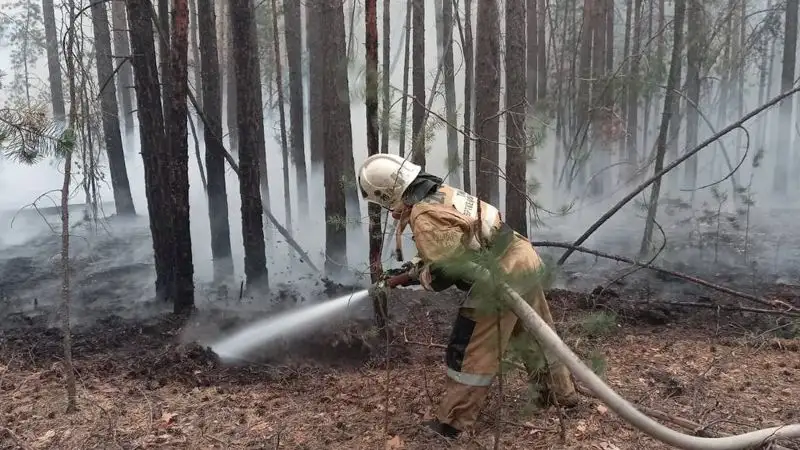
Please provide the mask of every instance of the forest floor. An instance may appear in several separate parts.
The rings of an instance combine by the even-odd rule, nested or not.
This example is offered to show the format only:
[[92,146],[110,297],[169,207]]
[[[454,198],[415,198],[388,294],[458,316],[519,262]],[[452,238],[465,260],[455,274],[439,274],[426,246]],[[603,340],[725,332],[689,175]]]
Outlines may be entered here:
[[[522,372],[512,369],[504,375],[502,393],[497,382],[475,429],[448,444],[419,425],[432,416],[445,383],[444,348],[461,294],[457,290],[434,294],[413,290],[395,290],[390,299],[392,338],[388,343],[371,328],[369,302],[364,302],[347,321],[337,321],[307,337],[280,345],[244,364],[226,365],[199,342],[267,313],[254,307],[242,315],[243,305],[207,292],[197,314],[187,322],[178,321],[161,306],[136,306],[148,315],[125,314],[116,293],[135,287],[117,279],[121,269],[105,265],[106,274],[76,275],[76,309],[84,318],[74,327],[73,347],[78,389],[78,412],[66,414],[61,333],[53,320],[56,302],[34,301],[19,287],[33,283],[54,283],[58,274],[30,268],[37,262],[9,251],[0,255],[0,332],[0,449],[181,448],[392,449],[491,449],[499,436],[502,448],[609,449],[669,449],[635,430],[595,399],[583,396],[580,405],[572,410],[535,409]],[[735,433],[800,421],[800,323],[780,315],[658,304],[653,299],[760,307],[725,294],[693,288],[643,272],[599,294],[552,288],[547,294],[559,333],[571,348],[588,362],[618,393],[631,402],[700,424],[709,433]],[[800,306],[800,287],[771,281],[752,287],[761,296]],[[116,254],[120,250],[95,246],[93,255]],[[77,270],[90,271],[101,263],[77,263]],[[148,266],[135,263],[125,273],[145,272]],[[670,285],[676,286],[653,294],[652,285]],[[344,289],[321,286],[331,297]],[[747,274],[725,273],[730,278],[745,278]],[[274,295],[286,301],[286,291]],[[800,448],[800,442],[783,444]],[[675,430],[678,426],[658,419]]]

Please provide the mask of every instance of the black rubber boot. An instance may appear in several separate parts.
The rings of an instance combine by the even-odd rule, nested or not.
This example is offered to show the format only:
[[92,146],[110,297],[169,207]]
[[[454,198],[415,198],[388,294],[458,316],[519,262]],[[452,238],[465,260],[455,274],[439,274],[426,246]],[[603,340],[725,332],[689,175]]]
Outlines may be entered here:
[[430,429],[436,433],[448,439],[453,439],[457,438],[461,431],[453,427],[448,424],[444,424],[435,419],[423,422],[423,425]]

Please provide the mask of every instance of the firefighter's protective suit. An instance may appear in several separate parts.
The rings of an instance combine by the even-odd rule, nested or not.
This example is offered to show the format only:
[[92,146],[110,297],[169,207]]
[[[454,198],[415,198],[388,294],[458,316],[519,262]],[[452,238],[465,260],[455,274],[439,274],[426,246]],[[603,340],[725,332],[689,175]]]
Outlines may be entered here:
[[[536,278],[542,263],[536,252],[526,238],[515,232],[502,222],[499,211],[494,207],[465,192],[442,183],[441,179],[423,172],[420,167],[393,155],[382,154],[367,158],[359,172],[359,183],[364,197],[391,210],[399,221],[398,236],[406,226],[410,226],[422,265],[420,272],[420,283],[428,290],[439,291],[454,285],[463,290],[473,291],[477,288],[458,276],[456,266],[459,258],[469,258],[483,248],[494,254],[497,267],[507,283],[528,301],[540,316],[552,327],[553,321],[541,285]],[[535,339],[527,335],[511,310],[489,311],[479,304],[486,301],[471,292],[457,314],[446,352],[447,378],[446,391],[437,411],[438,422],[461,432],[473,425],[488,395],[490,386],[499,368],[500,360],[512,338],[523,338],[528,347],[536,347]],[[555,356],[544,354],[549,366],[543,370],[527,366],[532,382],[543,388],[548,400],[567,407],[577,403],[577,394],[567,369]]]

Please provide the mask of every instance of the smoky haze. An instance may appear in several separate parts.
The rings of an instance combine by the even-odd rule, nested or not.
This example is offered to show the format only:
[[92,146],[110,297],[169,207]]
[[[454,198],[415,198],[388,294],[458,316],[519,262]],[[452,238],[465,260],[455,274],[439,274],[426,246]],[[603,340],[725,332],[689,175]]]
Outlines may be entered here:
[[[709,188],[694,191],[694,208],[668,207],[662,199],[657,220],[668,241],[658,264],[750,289],[760,280],[790,282],[800,277],[796,201],[772,196],[773,170],[779,163],[775,149],[781,146],[795,147],[797,134],[778,126],[778,107],[774,107],[745,124],[748,134],[738,129],[698,154],[698,186],[713,184],[728,199],[723,201]],[[146,315],[167,309],[149,302],[154,296],[154,272],[137,123],[135,134],[125,136],[126,164],[138,218],[128,221],[114,220],[92,231],[86,223],[79,225],[81,209],[74,211],[73,256],[83,271],[77,303],[89,305],[93,301],[117,304],[129,315]],[[59,282],[55,270],[60,242],[44,221],[46,217],[57,229],[59,217],[53,212],[37,212],[28,207],[38,196],[61,187],[61,172],[56,163],[46,162],[30,167],[0,159],[0,275],[6,295],[26,299],[26,312],[58,299]],[[602,195],[589,196],[587,187],[556,184],[564,163],[562,156],[557,164],[554,154],[567,151],[557,141],[554,121],[545,124],[545,138],[535,150],[535,160],[528,163],[528,179],[539,186],[530,196],[542,207],[538,213],[543,222],[530,227],[528,234],[534,240],[574,241],[603,213],[639,183],[625,183],[625,168],[613,165],[605,170],[609,181]],[[208,210],[190,130],[189,145],[190,215],[197,305],[201,308],[214,298]],[[351,64],[349,74],[354,157],[357,166],[367,155],[364,95],[364,10],[358,1],[351,31],[350,12],[354,2],[345,1]],[[325,239],[323,175],[309,170],[309,217],[299,215],[294,166],[289,171],[293,217],[291,232],[319,268],[324,266]],[[598,230],[584,246],[635,258],[642,238],[647,189]],[[317,295],[307,268],[265,217],[269,233],[267,249],[270,284],[290,284],[303,298]],[[266,110],[265,121],[271,211],[283,225],[286,220],[278,111]],[[625,266],[577,254],[569,259],[556,284],[586,289],[608,281],[610,275],[624,273]],[[368,282],[366,205],[362,202],[360,212],[348,211],[350,222],[362,221],[348,231],[348,263],[354,275],[337,281],[365,286]],[[230,230],[235,276],[227,286],[234,297],[243,278],[243,253],[238,179],[230,168],[226,167]],[[705,83],[699,108],[718,131],[739,117],[734,98],[720,106],[718,83]],[[403,78],[401,44],[404,40],[405,2],[393,1],[391,39],[393,100],[398,100]],[[425,55],[427,93],[429,97],[439,62],[435,11],[427,7]],[[447,175],[446,128],[440,125],[428,145],[427,172]],[[741,94],[745,113],[759,105],[760,72],[756,63],[748,62]],[[457,28],[454,32],[455,86],[460,125],[463,121],[464,68]],[[735,175],[738,185],[748,187],[754,200],[747,214],[737,215],[738,210],[749,207],[733,192],[721,142],[734,166],[744,160]],[[647,146],[639,152],[651,159],[664,99],[655,96],[647,131]],[[768,66],[769,99],[780,92],[781,39]],[[662,185],[662,198],[689,200],[692,192],[682,191],[680,179]],[[52,207],[60,200],[58,191],[38,201],[39,207]],[[706,122],[700,119],[699,142],[714,134]],[[77,309],[75,321],[91,320],[91,307]],[[666,294],[685,287],[661,283],[653,289]],[[391,266],[392,237],[386,238],[384,264]],[[44,57],[34,70],[40,80],[48,79]],[[433,111],[444,117],[444,95],[433,101]],[[305,109],[306,143],[311,142],[307,126],[318,112]],[[99,190],[104,202],[113,199],[108,181]],[[404,255],[414,256],[414,248],[407,230]],[[564,250],[540,248],[545,256],[557,258]],[[684,125],[677,146],[680,154],[686,150]],[[501,180],[499,209],[505,210],[505,185]],[[77,189],[70,203],[83,203],[81,189]],[[751,161],[763,149],[763,159],[756,169]],[[547,213],[575,203],[564,215]],[[625,17],[617,13],[615,26],[623,30]],[[756,26],[763,17],[753,14],[747,25]],[[500,117],[500,142],[504,142],[505,121]],[[729,116],[718,121],[718,110],[724,106]],[[390,152],[398,153],[398,140],[390,140]],[[2,50],[2,67],[8,66],[8,51]],[[113,203],[106,203],[103,213],[113,215]],[[616,33],[615,47],[622,48],[622,33]],[[619,143],[605,145],[618,155]],[[399,117],[399,101],[392,113],[394,121]],[[658,228],[654,234],[657,245],[663,240]],[[500,151],[500,168],[505,166],[504,151]],[[615,54],[614,66],[622,65],[622,58]],[[591,169],[604,165],[591,160]],[[796,124],[795,115],[783,123]],[[308,102],[307,77],[303,92]],[[747,253],[740,250],[747,239]],[[201,135],[200,154],[205,154]],[[501,92],[501,110],[506,98]],[[459,133],[459,151],[464,137]],[[427,121],[439,121],[432,114]],[[443,92],[441,80],[436,90]],[[682,165],[674,173],[684,173]],[[232,308],[248,308],[237,303]],[[309,151],[306,164],[311,168]]]

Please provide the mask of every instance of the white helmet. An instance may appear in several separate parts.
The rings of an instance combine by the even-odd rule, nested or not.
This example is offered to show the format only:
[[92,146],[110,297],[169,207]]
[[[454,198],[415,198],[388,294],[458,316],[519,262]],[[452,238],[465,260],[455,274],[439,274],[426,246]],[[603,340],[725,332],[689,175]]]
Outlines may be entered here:
[[387,209],[393,209],[399,206],[403,193],[422,170],[421,166],[413,163],[397,155],[383,153],[369,156],[362,164],[358,172],[358,181],[363,199],[375,203]]

